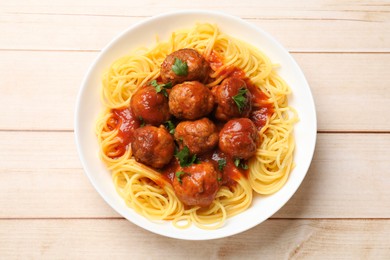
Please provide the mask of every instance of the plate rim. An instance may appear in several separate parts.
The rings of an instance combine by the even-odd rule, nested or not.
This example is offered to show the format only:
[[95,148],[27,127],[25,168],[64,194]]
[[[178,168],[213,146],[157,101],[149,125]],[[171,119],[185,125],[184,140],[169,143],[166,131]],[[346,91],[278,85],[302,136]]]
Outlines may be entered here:
[[[159,235],[178,239],[189,240],[208,240],[221,238],[231,236],[243,232],[256,226],[268,219],[287,203],[296,192],[301,185],[308,171],[313,159],[317,138],[317,119],[314,98],[306,78],[301,68],[285,47],[278,42],[273,36],[259,27],[236,16],[228,14],[224,12],[205,10],[192,9],[190,10],[178,10],[164,13],[146,18],[131,25],[114,37],[100,52],[89,67],[85,74],[79,89],[76,102],[74,122],[74,134],[77,151],[85,174],[95,189],[108,205],[116,211],[120,215],[139,227]],[[112,204],[111,201],[97,184],[88,171],[88,167],[79,140],[81,131],[80,116],[80,112],[81,101],[90,75],[97,65],[98,61],[119,41],[132,31],[141,26],[169,17],[182,14],[198,15],[196,14],[215,16],[235,21],[253,29],[258,33],[263,35],[274,45],[284,53],[282,54],[290,59],[290,60],[299,71],[299,76],[303,79],[308,91],[310,97],[309,104],[312,107],[313,117],[311,136],[311,143],[309,161],[304,168],[304,173],[293,190],[273,211],[267,218],[256,221],[242,229],[232,231],[227,234],[222,234],[207,230],[207,236],[191,237],[175,234],[169,234],[155,229],[151,226],[146,226],[141,223],[122,214],[122,208]],[[130,208],[128,210],[134,210]],[[148,222],[154,222],[150,220]]]

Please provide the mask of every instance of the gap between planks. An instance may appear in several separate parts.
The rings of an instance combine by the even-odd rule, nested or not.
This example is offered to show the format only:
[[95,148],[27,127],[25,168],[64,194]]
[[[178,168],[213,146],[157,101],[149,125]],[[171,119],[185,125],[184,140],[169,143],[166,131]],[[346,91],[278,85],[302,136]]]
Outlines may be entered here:
[[[118,216],[120,217],[0,217],[0,221],[4,221],[11,220],[9,221],[18,220],[73,220],[127,220],[123,217]],[[338,217],[333,218],[325,217],[320,217],[316,218],[310,217],[299,217],[295,218],[289,217],[290,218],[280,217],[271,217],[266,220],[280,221],[287,220],[308,220],[319,221],[323,220],[334,221],[374,221],[376,220],[381,221],[386,220],[390,220],[390,218],[385,218],[381,217],[375,218],[367,218],[355,217],[357,218],[345,217],[346,218]]]
[[[243,19],[250,20],[259,20],[261,21],[266,20],[289,21],[293,20],[306,21],[347,21],[356,22],[377,23],[381,23],[386,21],[380,20],[354,19],[352,18],[313,18],[307,17],[309,18],[299,17],[251,17],[239,16]],[[149,15],[142,16],[128,15],[106,14],[88,14],[78,13],[74,14],[68,13],[43,13],[35,12],[37,13],[31,12],[7,12],[4,14],[19,15],[40,15],[63,16],[80,16],[103,17],[109,17],[132,18],[145,18],[143,19],[154,17]],[[375,11],[381,13],[389,13],[386,11]],[[353,10],[340,10],[343,11],[355,11]],[[367,12],[365,11],[356,11],[359,12]]]
[[[390,129],[389,131],[385,130],[381,131],[363,130],[320,130],[316,132],[318,133],[316,134],[390,134]],[[74,129],[0,129],[0,132],[33,132],[42,133],[46,132],[51,133],[74,133]]]
[[[369,51],[364,50],[360,51],[327,51],[307,50],[288,50],[289,53],[294,54],[390,54],[390,50],[388,51],[384,51],[380,50],[376,51],[375,50]],[[92,49],[88,50],[80,49],[79,50],[75,49],[14,49],[0,48],[0,52],[4,51],[5,52],[74,52],[78,53],[78,52],[82,53],[85,52],[94,53],[98,53],[102,51],[101,49]]]

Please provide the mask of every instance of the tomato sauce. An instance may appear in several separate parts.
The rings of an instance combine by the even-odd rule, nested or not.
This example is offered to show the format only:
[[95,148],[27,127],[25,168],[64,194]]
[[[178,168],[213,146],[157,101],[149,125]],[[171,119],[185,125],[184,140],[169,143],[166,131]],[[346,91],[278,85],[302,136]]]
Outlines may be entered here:
[[[242,176],[247,177],[249,172],[249,170],[238,167],[234,164],[234,159],[226,155],[218,149],[217,149],[208,153],[200,155],[197,157],[199,161],[206,162],[211,162],[216,170],[219,176],[218,180],[220,185],[223,186],[234,187]],[[171,183],[171,184],[176,176],[176,172],[182,170],[177,159],[174,156],[169,164],[159,171],[163,179]],[[225,160],[226,164],[222,167],[219,166],[219,160]],[[157,184],[161,186],[162,182]],[[243,163],[246,164],[245,160]]]
[[130,143],[132,141],[133,135],[134,130],[140,127],[141,123],[139,119],[134,115],[130,108],[126,108],[122,109],[112,109],[112,116],[108,119],[107,124],[109,129],[112,130],[117,129],[118,131],[117,137],[119,141],[112,152],[108,156],[112,158],[116,158],[122,156],[126,151],[127,147]]
[[[274,111],[273,104],[268,101],[267,95],[260,90],[256,85],[252,83],[250,79],[246,76],[244,71],[238,68],[234,67],[227,67],[220,72],[220,75],[223,75],[227,77],[232,77],[239,78],[245,81],[246,85],[252,96],[253,110],[250,116],[250,118],[254,123],[259,130],[266,124],[267,120],[272,114]],[[216,72],[224,63],[223,58],[219,54],[214,51],[212,51],[210,55],[204,58],[209,62],[211,68]]]
[[[253,110],[251,113],[250,118],[259,130],[266,124],[267,120],[273,113],[273,104],[268,101],[268,97],[246,76],[244,71],[233,66],[222,69],[219,73],[220,76],[231,77],[235,77],[244,80],[248,89],[252,95]],[[110,130],[118,129],[118,137],[120,141],[116,147],[117,153],[112,158],[118,157],[124,154],[133,137],[133,131],[141,126],[141,121],[134,115],[130,108],[124,109],[112,109],[113,115],[108,121],[107,124]],[[237,167],[234,163],[234,158],[229,157],[216,148],[214,151],[198,156],[198,160],[203,161],[212,162],[220,177],[220,184],[225,185],[230,187],[235,185],[237,180],[242,176],[247,177],[249,172],[241,167]],[[159,171],[163,179],[171,183],[175,177],[175,173],[181,169],[177,159],[174,156],[169,164]],[[211,54],[205,57],[213,71],[217,71],[224,65],[224,59],[216,52],[212,50]],[[219,160],[227,161],[224,167],[220,169]],[[219,122],[215,122],[219,130],[222,128],[223,124]],[[161,82],[161,77],[156,80]],[[246,164],[247,162],[241,162]],[[162,183],[158,185],[164,185]]]

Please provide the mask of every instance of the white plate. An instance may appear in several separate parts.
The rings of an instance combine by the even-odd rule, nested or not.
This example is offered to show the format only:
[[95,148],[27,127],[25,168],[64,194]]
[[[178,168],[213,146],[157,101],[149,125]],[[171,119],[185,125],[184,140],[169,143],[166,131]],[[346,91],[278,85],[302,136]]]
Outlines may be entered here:
[[[311,162],[314,150],[316,138],[316,117],[314,103],[309,86],[300,68],[287,51],[274,39],[270,35],[259,28],[238,18],[223,13],[203,11],[182,11],[164,14],[147,19],[132,26],[108,44],[102,51],[90,67],[81,86],[77,101],[75,116],[75,137],[80,158],[85,171],[92,184],[107,203],[121,215],[133,223],[152,232],[169,237],[181,239],[196,240],[205,240],[225,237],[242,232],[259,224],[271,216],[285,204],[297,190],[305,176]],[[167,40],[170,33],[178,29],[193,27],[196,22],[216,23],[223,32],[252,44],[269,56],[272,62],[281,66],[278,72],[290,86],[293,94],[289,97],[289,104],[297,110],[300,120],[295,126],[294,131],[296,142],[295,154],[294,158],[296,165],[284,187],[276,193],[270,196],[256,196],[250,208],[235,217],[229,218],[222,228],[215,230],[203,230],[193,226],[189,229],[181,230],[176,228],[169,222],[152,222],[127,207],[122,199],[115,191],[110,173],[99,158],[97,139],[94,132],[95,122],[102,107],[100,95],[102,73],[113,61],[126,54],[133,49],[141,46],[152,47],[155,43],[155,38],[158,34],[161,40]]]

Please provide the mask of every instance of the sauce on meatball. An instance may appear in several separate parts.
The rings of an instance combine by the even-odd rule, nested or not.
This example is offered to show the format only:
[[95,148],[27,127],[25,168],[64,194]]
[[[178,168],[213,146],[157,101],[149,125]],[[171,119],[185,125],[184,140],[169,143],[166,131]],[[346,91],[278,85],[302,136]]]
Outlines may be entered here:
[[203,82],[207,77],[209,68],[208,64],[201,54],[199,54],[196,50],[192,49],[181,49],[168,55],[162,63],[161,68],[160,74],[163,82],[166,83],[171,82],[175,84],[181,83],[185,81],[193,81],[195,80]]
[[171,114],[180,119],[184,119],[193,120],[200,118],[209,114],[213,110],[214,104],[214,98],[210,90],[206,86],[201,83],[197,81],[188,81],[181,84],[178,84],[173,87],[169,95],[169,110]]
[[222,81],[222,83],[211,90],[215,98],[217,105],[215,112],[215,116],[218,120],[225,121],[233,118],[244,117],[248,117],[251,111],[252,107],[252,94],[248,89],[244,80],[237,78],[233,77],[229,77]]
[[[211,66],[214,71],[224,64],[223,60],[212,52],[211,57],[207,57],[208,63],[195,49],[182,49],[168,55],[161,66],[160,77],[155,80],[156,86],[151,84],[138,89],[132,96],[129,109],[123,110],[113,110],[113,116],[107,123],[109,130],[118,129],[118,137],[123,147],[113,149],[113,153],[122,155],[130,144],[133,155],[137,161],[154,168],[160,172],[162,180],[158,185],[163,186],[168,182],[173,186],[176,196],[187,206],[207,207],[211,205],[217,193],[220,186],[233,187],[241,177],[248,177],[249,172],[247,160],[254,156],[259,142],[258,132],[266,123],[273,111],[273,105],[265,94],[246,77],[244,71],[232,66],[220,71],[220,76],[226,77],[221,84],[210,89],[204,85],[208,82],[208,73]],[[169,132],[161,124],[168,123]],[[141,121],[149,125],[140,128]],[[157,81],[171,84],[158,84]],[[177,153],[173,156],[176,147]],[[163,90],[158,92],[159,87]]]
[[161,93],[157,93],[155,88],[152,86],[144,86],[137,90],[133,95],[131,99],[130,104],[131,108],[135,115],[146,123],[158,126],[169,119],[171,116],[170,112],[169,114],[168,98]]
[[210,205],[213,201],[216,195],[219,188],[218,178],[218,174],[214,167],[212,163],[208,162],[203,162],[201,163],[192,165],[181,169],[177,172],[175,177],[173,181],[173,187],[178,198],[185,204],[189,206],[195,206],[206,207]]
[[184,145],[188,147],[191,154],[199,154],[207,152],[213,149],[217,145],[218,141],[218,134],[217,129],[215,125],[212,121],[207,118],[203,118],[195,121],[183,121],[178,124],[175,130],[174,136],[176,141],[179,145],[180,149],[183,149]]
[[174,141],[172,136],[168,133],[166,129],[162,126],[158,128],[154,126],[145,126],[140,128],[139,128],[134,131],[134,140],[131,144],[132,151],[134,156],[137,161],[145,164],[155,168],[161,168],[168,164],[173,157],[174,149]]
[[219,146],[220,150],[234,158],[244,159],[248,159],[253,156],[256,152],[258,141],[258,133],[256,127],[252,121],[246,118],[240,118],[238,119],[233,119],[227,122],[222,129],[219,134]]

